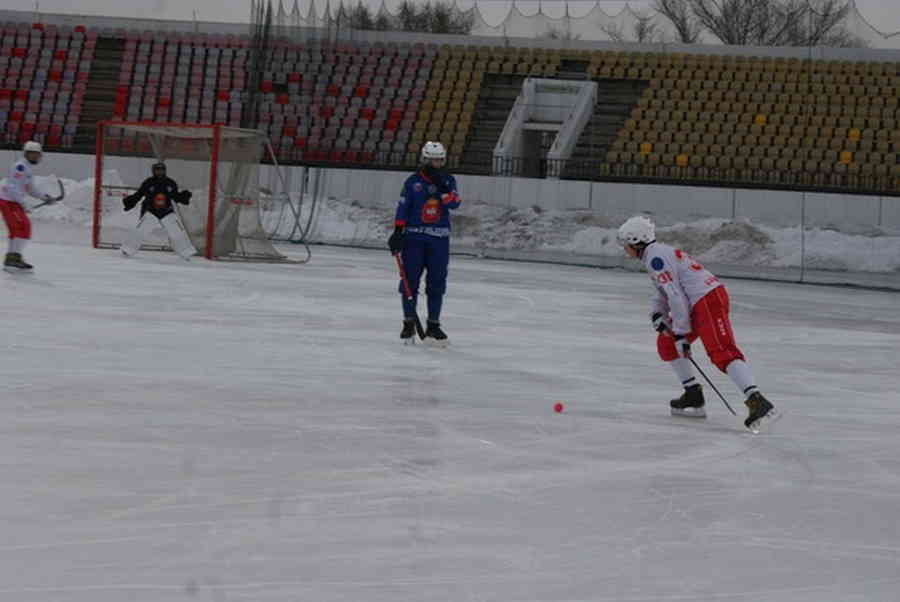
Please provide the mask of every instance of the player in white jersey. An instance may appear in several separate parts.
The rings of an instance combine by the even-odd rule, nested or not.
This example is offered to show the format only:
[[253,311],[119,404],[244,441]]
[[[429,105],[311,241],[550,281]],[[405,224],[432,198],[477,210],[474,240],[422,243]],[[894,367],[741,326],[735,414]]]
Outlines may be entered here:
[[700,337],[711,360],[722,372],[727,374],[744,396],[749,413],[744,426],[757,431],[761,420],[775,418],[777,414],[773,406],[761,393],[756,385],[750,368],[735,341],[729,318],[729,299],[725,288],[718,278],[683,251],[656,241],[654,224],[643,215],[629,218],[619,229],[619,240],[628,255],[641,260],[649,273],[655,289],[651,311],[652,327],[658,332],[657,347],[661,359],[670,364],[685,390],[682,396],[670,402],[672,414],[699,417],[705,417],[705,403],[701,386],[694,376],[690,358],[692,342]]
[[40,163],[42,156],[42,147],[38,142],[29,141],[23,147],[24,157],[13,164],[8,177],[0,190],[0,209],[9,232],[9,246],[4,262],[4,269],[8,271],[28,271],[34,267],[24,261],[22,253],[27,242],[31,237],[31,224],[26,211],[25,198],[31,196],[43,200],[46,205],[60,200],[51,195],[41,193],[33,186],[32,166]]

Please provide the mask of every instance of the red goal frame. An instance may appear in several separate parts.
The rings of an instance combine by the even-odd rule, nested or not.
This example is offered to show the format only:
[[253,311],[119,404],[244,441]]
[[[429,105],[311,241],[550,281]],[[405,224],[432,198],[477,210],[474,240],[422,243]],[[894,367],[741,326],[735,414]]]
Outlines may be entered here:
[[[97,122],[95,153],[95,175],[92,241],[93,248],[101,248],[100,238],[102,214],[103,165],[105,132],[108,127],[125,127],[129,126],[183,128],[210,130],[211,149],[209,178],[211,183],[209,191],[206,232],[206,248],[204,253],[205,259],[214,260],[213,247],[215,227],[215,217],[216,187],[221,136],[223,126],[219,124],[207,124],[156,122],[148,121],[144,122],[107,120]],[[238,128],[228,128],[233,130]]]

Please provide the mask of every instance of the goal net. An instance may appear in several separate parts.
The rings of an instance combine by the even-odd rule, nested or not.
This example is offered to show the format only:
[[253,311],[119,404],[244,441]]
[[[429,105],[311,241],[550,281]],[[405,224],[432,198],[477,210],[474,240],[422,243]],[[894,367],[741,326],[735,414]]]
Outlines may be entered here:
[[[260,163],[268,147],[267,137],[260,131],[215,125],[102,122],[98,124],[95,174],[93,241],[95,247],[118,247],[138,222],[140,207],[124,213],[122,199],[139,188],[142,182],[152,175],[152,164],[165,162],[168,176],[177,183],[179,190],[191,190],[192,197],[188,205],[174,203],[175,208],[195,248],[207,258],[283,261],[287,259],[276,250],[263,226],[263,207],[260,201]],[[168,244],[162,228],[148,231],[142,248],[167,250]]]

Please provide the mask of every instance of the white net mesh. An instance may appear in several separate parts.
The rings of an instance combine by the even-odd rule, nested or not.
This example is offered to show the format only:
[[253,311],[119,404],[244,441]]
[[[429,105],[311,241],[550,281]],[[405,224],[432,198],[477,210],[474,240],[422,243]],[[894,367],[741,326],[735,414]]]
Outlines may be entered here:
[[[189,205],[175,203],[175,207],[196,249],[206,257],[266,260],[285,259],[273,246],[262,224],[260,196],[260,162],[266,147],[266,137],[259,131],[218,126],[206,126],[109,123],[103,127],[100,180],[98,184],[100,193],[99,204],[95,213],[95,241],[98,246],[118,246],[138,220],[139,209],[124,214],[121,198],[138,188],[151,173],[151,165],[159,160],[166,164],[167,176],[175,180],[179,189],[192,191]],[[151,231],[145,240],[144,248],[167,248],[166,241],[161,232]]]

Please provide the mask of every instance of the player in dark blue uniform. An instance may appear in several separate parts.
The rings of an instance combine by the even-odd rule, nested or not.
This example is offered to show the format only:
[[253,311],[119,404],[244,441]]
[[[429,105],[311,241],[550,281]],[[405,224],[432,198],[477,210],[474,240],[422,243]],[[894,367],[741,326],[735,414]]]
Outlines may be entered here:
[[[392,253],[400,252],[413,298],[411,302],[403,296],[404,325],[400,337],[405,340],[411,340],[415,332],[414,322],[419,285],[423,270],[426,271],[426,288],[428,312],[426,341],[445,346],[448,340],[440,325],[440,317],[446,285],[449,259],[450,211],[458,208],[461,203],[457,190],[455,178],[442,169],[446,160],[446,150],[441,143],[428,141],[423,147],[421,153],[421,168],[405,181],[395,218],[395,229],[388,242]],[[402,281],[399,289],[402,296],[405,290]]]

